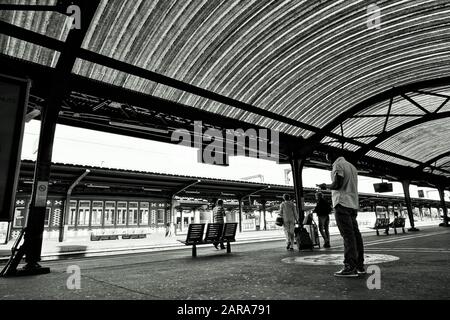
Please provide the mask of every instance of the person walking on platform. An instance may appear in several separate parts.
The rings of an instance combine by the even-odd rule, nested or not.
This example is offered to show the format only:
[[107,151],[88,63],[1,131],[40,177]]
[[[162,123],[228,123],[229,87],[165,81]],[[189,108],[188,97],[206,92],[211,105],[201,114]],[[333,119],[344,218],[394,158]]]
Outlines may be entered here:
[[294,249],[293,247],[295,235],[294,234],[295,224],[298,219],[298,214],[295,206],[291,200],[290,202],[290,197],[288,194],[284,194],[283,197],[284,201],[280,204],[280,215],[283,219],[283,224],[286,240],[287,245],[286,249],[293,251]]
[[[225,210],[223,207],[223,200],[219,199],[216,204],[216,205],[213,210],[213,222],[216,223],[224,224],[224,218],[226,215]],[[220,244],[220,249],[225,249],[225,247],[223,241],[215,241],[213,244],[216,249],[219,249],[218,245]]]
[[333,275],[339,277],[357,277],[366,273],[364,266],[364,250],[362,237],[358,227],[357,219],[357,211],[359,207],[358,190],[358,180],[356,168],[349,162],[338,152],[331,152],[327,154],[327,159],[332,165],[331,177],[332,181],[332,185],[320,184],[321,189],[331,189],[332,195],[332,204],[335,209],[336,224],[344,241],[344,268]]
[[319,222],[319,230],[324,240],[324,248],[330,248],[330,243],[329,224],[330,218],[329,220],[329,215],[332,211],[331,205],[323,196],[322,192],[317,192],[315,195],[317,202],[315,209],[312,211],[317,214]]

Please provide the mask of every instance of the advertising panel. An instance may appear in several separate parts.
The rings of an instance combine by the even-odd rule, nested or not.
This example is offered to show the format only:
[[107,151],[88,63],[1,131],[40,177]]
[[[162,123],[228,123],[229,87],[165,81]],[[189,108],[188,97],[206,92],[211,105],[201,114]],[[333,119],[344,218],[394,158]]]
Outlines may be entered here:
[[25,119],[26,107],[28,97],[29,83],[28,81],[5,76],[0,74],[0,222],[10,222],[12,219],[17,182],[19,172],[20,156]]

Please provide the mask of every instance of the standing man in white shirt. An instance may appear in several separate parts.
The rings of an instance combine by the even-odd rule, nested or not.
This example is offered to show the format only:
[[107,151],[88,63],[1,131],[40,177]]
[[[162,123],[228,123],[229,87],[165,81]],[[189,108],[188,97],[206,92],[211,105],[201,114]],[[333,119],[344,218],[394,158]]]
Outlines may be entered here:
[[332,204],[335,209],[336,224],[344,241],[344,268],[333,275],[340,277],[357,277],[366,273],[364,266],[364,250],[362,237],[358,227],[357,219],[357,210],[359,209],[357,169],[338,152],[329,152],[326,159],[332,164],[332,170],[331,175],[332,185],[321,184],[320,187],[330,189],[332,193]]

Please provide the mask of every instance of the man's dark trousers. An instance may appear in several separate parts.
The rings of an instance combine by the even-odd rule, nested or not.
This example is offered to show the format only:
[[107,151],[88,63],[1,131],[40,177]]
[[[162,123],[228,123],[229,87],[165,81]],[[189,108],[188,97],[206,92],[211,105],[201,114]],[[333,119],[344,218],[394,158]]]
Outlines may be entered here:
[[335,216],[337,225],[341,235],[344,241],[344,266],[351,268],[358,268],[363,267],[364,261],[364,253],[363,242],[361,234],[359,230],[357,220],[356,221],[357,214],[357,210],[345,207],[339,204],[335,208]]

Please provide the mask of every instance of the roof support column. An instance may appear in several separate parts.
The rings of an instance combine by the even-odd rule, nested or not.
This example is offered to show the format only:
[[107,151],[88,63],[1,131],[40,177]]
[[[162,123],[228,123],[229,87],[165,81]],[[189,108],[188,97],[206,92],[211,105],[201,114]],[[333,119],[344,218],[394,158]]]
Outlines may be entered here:
[[[66,6],[73,4],[80,6],[81,18],[81,23],[80,28],[72,29],[69,33],[65,44],[49,84],[48,96],[46,97],[45,106],[42,111],[39,145],[34,176],[34,180],[27,224],[24,230],[24,244],[17,250],[13,250],[8,269],[4,272],[6,276],[25,275],[31,275],[49,273],[51,269],[41,267],[38,262],[41,260],[41,255],[44,227],[47,197],[50,174],[53,146],[56,124],[63,99],[69,91],[69,78],[80,48],[96,11],[99,1],[79,0],[78,1],[66,2],[62,2]],[[17,267],[25,254],[26,266],[21,270],[17,270]]]
[[440,198],[441,206],[443,210],[443,222],[438,226],[448,227],[448,212],[445,201],[445,196],[444,189],[442,186],[438,186],[438,189]]
[[266,200],[263,200],[262,202],[263,218],[263,230],[267,230],[266,212]]
[[402,180],[402,184],[404,192],[405,197],[405,201],[407,209],[408,215],[410,222],[411,228],[407,230],[410,231],[419,231],[419,229],[415,228],[414,221],[414,216],[413,214],[411,201],[410,194],[409,190],[410,182],[409,180]]
[[242,213],[243,207],[242,209],[243,205],[242,207],[243,198],[240,198],[238,199],[239,203],[239,232],[242,232]]
[[306,158],[302,157],[297,154],[293,153],[290,158],[290,162],[291,166],[294,185],[294,190],[297,210],[299,217],[299,224],[302,224],[304,217],[304,194],[302,177],[302,173]]

